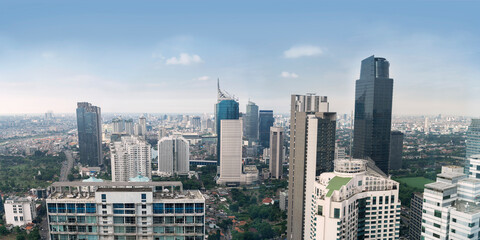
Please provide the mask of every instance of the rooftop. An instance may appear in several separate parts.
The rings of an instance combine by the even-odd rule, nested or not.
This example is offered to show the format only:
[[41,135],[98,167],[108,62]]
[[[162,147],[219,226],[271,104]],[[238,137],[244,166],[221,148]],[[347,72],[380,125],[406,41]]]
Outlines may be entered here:
[[465,213],[473,214],[480,213],[480,206],[474,203],[465,201],[463,200],[457,200],[454,206],[457,211]]
[[437,174],[437,176],[443,178],[452,180],[452,179],[464,176],[466,175],[464,173],[452,172],[447,172],[443,173]]
[[428,184],[427,185],[426,183],[425,188],[438,191],[443,191],[448,189],[455,188],[456,186],[455,184],[451,184],[440,182],[436,182]]
[[335,190],[339,190],[342,186],[346,185],[352,178],[350,177],[340,177],[336,176],[330,180],[328,186],[325,188],[329,189],[329,190],[326,196],[329,197],[332,195]]

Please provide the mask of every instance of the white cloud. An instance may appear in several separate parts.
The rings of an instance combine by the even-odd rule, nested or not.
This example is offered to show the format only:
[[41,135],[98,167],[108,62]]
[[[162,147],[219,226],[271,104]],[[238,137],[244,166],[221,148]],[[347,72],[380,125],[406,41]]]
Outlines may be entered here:
[[285,72],[282,72],[280,76],[284,78],[297,78],[299,77],[296,73],[290,72],[292,73],[288,72],[284,71]]
[[285,51],[284,52],[284,57],[287,58],[297,58],[307,56],[314,56],[322,54],[323,52],[321,48],[316,46],[308,45],[305,45],[301,46],[295,46]]
[[200,63],[204,61],[200,58],[200,56],[193,54],[194,55],[190,55],[186,53],[181,53],[179,57],[180,58],[174,57],[170,58],[166,60],[166,64],[169,65],[188,65],[196,63]]
[[210,79],[210,77],[208,76],[202,76],[198,78],[195,80],[202,81],[206,81]]

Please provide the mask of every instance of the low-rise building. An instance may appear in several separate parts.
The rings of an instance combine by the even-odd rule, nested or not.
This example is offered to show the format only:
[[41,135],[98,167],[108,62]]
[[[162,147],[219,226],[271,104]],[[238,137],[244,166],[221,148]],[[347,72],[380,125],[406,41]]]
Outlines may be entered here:
[[36,212],[35,201],[30,197],[13,197],[6,199],[4,205],[6,224],[10,224],[14,226],[23,226],[33,222],[36,217]]

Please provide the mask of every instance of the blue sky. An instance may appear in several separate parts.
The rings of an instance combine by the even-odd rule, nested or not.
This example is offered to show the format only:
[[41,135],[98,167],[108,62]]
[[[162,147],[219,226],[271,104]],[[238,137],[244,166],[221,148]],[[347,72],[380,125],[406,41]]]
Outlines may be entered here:
[[242,112],[248,99],[257,103],[261,109],[272,109],[279,114],[289,112],[290,94],[312,92],[329,97],[331,110],[346,114],[353,110],[354,84],[359,75],[361,60],[371,55],[385,57],[391,62],[390,74],[394,81],[394,114],[449,114],[480,116],[480,14],[480,2],[472,1],[197,1],[0,1],[0,110],[0,114],[56,112],[74,112],[77,101],[88,101],[101,107],[103,112],[200,113],[213,111],[216,95],[216,79],[220,78],[222,88],[239,97]]

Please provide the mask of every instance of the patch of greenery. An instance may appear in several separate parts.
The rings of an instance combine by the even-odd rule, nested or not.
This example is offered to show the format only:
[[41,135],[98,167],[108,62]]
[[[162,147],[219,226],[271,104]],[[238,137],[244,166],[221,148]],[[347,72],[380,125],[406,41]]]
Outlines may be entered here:
[[51,181],[57,181],[60,174],[61,164],[66,158],[62,152],[59,156],[49,156],[42,153],[36,153],[35,155],[26,157],[10,156],[0,156],[0,191],[4,193],[8,193],[25,192],[32,188],[43,187],[49,186]]

